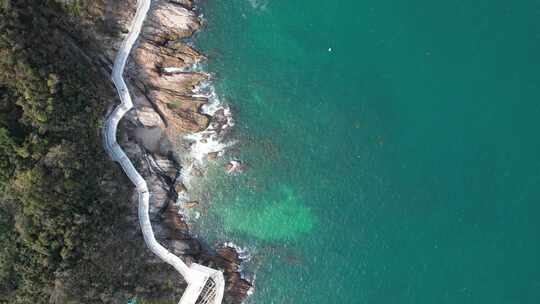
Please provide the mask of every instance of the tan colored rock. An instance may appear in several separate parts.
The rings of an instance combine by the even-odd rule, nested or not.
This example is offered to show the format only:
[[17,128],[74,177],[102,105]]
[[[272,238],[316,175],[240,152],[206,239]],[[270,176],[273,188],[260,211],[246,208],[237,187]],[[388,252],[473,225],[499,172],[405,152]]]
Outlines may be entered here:
[[147,107],[141,107],[136,109],[136,115],[139,121],[143,126],[147,128],[156,127],[162,127],[165,125],[164,124],[161,118],[157,112],[151,108]]
[[140,43],[138,48],[134,52],[134,58],[136,58],[136,62],[143,70],[153,70],[158,74],[162,68],[173,67],[181,69],[184,69],[204,59],[204,57],[191,48],[180,42],[172,42],[165,46],[156,44],[143,40]]
[[157,3],[156,7],[148,17],[142,32],[142,36],[149,41],[161,42],[174,40],[191,36],[194,32],[200,28],[200,23],[196,15],[191,11],[179,5],[169,2],[162,2]]
[[180,193],[187,192],[187,190],[185,186],[182,182],[178,182],[175,186],[175,190],[178,194]]
[[[184,43],[181,39],[189,36],[200,27],[200,22],[195,13],[188,9],[193,5],[190,0],[169,1],[157,0],[145,23],[139,44],[133,51],[134,60],[130,62],[127,72],[144,96],[151,104],[157,115],[144,112],[141,113],[141,123],[146,126],[151,126],[157,124],[157,116],[161,118],[170,138],[178,137],[179,133],[199,132],[207,128],[210,122],[209,117],[200,113],[200,106],[208,101],[190,97],[193,93],[194,88],[210,76],[204,73],[190,71],[190,67],[204,59],[202,55]],[[137,102],[138,106],[145,102]]]
[[210,153],[209,153],[207,157],[209,161],[210,160],[216,160],[218,158],[219,154],[219,152],[212,152]]
[[183,206],[184,208],[189,209],[193,208],[199,205],[199,202],[197,201],[190,201],[183,204]]
[[181,93],[186,94],[190,94],[195,87],[197,85],[204,80],[208,79],[209,76],[207,74],[195,72],[186,72],[178,73],[170,75],[167,74],[163,75],[159,75],[156,71],[155,74],[151,73],[142,81],[147,80],[147,85],[153,88],[163,90],[167,90],[171,92]]

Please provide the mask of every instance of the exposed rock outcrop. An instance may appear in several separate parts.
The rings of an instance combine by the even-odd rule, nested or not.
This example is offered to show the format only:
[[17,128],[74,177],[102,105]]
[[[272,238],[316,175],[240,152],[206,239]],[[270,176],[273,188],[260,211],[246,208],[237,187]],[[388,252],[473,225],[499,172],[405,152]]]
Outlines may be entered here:
[[189,37],[201,26],[198,18],[194,12],[179,4],[168,1],[156,1],[154,8],[146,23],[141,36],[139,45],[133,52],[133,63],[129,67],[129,74],[134,76],[134,83],[144,94],[160,114],[167,122],[167,132],[171,134],[181,132],[196,132],[204,130],[209,125],[209,117],[200,113],[200,108],[207,100],[192,97],[194,88],[202,81],[208,79],[208,75],[200,72],[191,71],[192,66],[205,58],[199,53],[184,43],[182,39]]

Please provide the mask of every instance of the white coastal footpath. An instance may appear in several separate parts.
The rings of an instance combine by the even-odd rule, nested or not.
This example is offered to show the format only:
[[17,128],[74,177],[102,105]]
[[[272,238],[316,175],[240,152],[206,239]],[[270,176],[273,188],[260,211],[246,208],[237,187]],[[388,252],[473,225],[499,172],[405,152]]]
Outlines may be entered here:
[[157,242],[151,225],[149,213],[149,201],[150,195],[146,181],[139,173],[118,143],[116,137],[118,125],[123,116],[133,108],[133,103],[123,76],[124,69],[128,58],[133,46],[139,37],[144,21],[150,9],[151,0],[138,0],[136,13],[129,30],[116,56],[112,73],[112,80],[118,92],[121,102],[108,117],[104,129],[104,147],[114,161],[118,162],[135,187],[138,194],[138,213],[140,224],[145,242],[148,248],[162,260],[172,266],[181,274],[188,285],[179,302],[181,304],[206,303],[221,303],[224,291],[224,280],[222,272],[194,263],[188,267],[182,260]]

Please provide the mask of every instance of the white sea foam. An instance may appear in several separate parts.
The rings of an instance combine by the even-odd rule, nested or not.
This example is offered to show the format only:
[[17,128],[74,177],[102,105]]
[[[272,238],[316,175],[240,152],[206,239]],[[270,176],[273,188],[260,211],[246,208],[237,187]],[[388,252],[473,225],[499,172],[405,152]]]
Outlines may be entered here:
[[243,172],[244,168],[243,164],[240,161],[236,160],[231,160],[228,165],[227,168],[227,174],[231,175],[241,173]]
[[248,290],[247,294],[250,295],[254,292],[254,289],[256,277],[256,273],[247,269],[250,264],[252,256],[249,252],[254,252],[254,249],[250,249],[246,247],[242,247],[232,242],[226,242],[222,244],[224,246],[233,248],[237,253],[240,260],[239,271],[241,278],[246,280],[250,282],[253,286]]
[[251,255],[249,253],[249,249],[246,247],[242,247],[230,241],[228,242],[223,243],[223,246],[228,247],[234,248],[235,250],[238,254],[240,259],[244,261],[248,261],[251,259]]
[[[226,141],[224,138],[225,134],[234,126],[234,120],[230,108],[220,100],[212,83],[211,80],[206,80],[197,85],[193,90],[192,97],[205,98],[209,101],[201,107],[201,113],[211,117],[208,127],[202,131],[185,135],[181,138],[189,147],[182,156],[182,163],[181,178],[185,186],[190,190],[195,184],[198,176],[205,171],[208,163],[209,154],[215,154],[219,157],[222,156],[226,149],[234,145],[236,141]],[[204,68],[200,63],[196,63],[190,67],[190,70],[198,72],[204,72]],[[190,200],[189,195],[183,195],[178,197],[178,203],[182,203]],[[183,211],[184,215],[189,217],[189,212]]]
[[172,74],[184,72],[185,70],[185,69],[177,67],[165,67],[164,69],[163,67],[163,72],[168,74]]
[[224,141],[223,136],[226,135],[222,132],[234,126],[234,121],[230,108],[222,103],[218,97],[214,87],[210,81],[204,81],[193,90],[195,97],[203,97],[208,99],[208,103],[201,107],[201,112],[212,117],[211,121],[208,127],[203,131],[185,135],[184,139],[191,143],[189,153],[193,160],[201,167],[205,167],[208,155],[212,153],[218,153],[218,157],[227,148],[235,144],[235,141]]

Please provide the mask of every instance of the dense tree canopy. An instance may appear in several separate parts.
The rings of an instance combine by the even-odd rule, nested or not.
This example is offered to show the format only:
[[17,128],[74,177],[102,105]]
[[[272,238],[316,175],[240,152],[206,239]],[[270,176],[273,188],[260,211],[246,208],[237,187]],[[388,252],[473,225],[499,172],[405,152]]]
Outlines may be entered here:
[[69,18],[80,12],[81,1],[70,1],[71,5],[60,5],[53,1],[23,0],[18,1],[0,0],[0,245],[0,303],[47,303],[55,275],[90,257],[88,252],[104,227],[108,225],[114,212],[114,194],[98,187],[105,176],[114,174],[101,146],[100,125],[106,104],[111,101],[102,96],[108,96],[106,82],[77,51],[65,29]]

